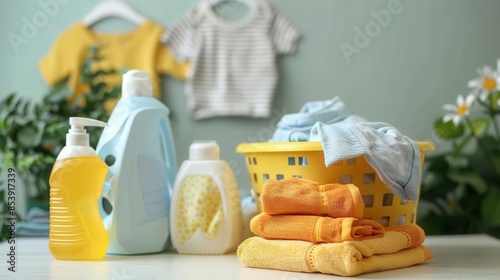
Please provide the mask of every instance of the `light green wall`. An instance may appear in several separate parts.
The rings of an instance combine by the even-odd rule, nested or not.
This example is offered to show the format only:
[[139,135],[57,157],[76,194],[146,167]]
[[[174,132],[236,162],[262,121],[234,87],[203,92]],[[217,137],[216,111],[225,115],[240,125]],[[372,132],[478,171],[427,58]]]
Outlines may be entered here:
[[[355,42],[356,29],[375,28],[373,12],[388,11],[391,1],[311,0],[268,0],[301,31],[302,37],[295,54],[281,57],[278,62],[281,76],[274,102],[275,112],[296,112],[306,101],[330,99],[337,94],[343,99],[351,113],[361,115],[370,120],[388,122],[413,139],[439,142],[431,134],[433,121],[442,115],[441,105],[453,102],[457,94],[468,94],[467,81],[476,76],[475,69],[485,63],[493,66],[500,55],[500,1],[492,0],[470,1],[464,0],[404,1],[392,8],[391,19],[375,33],[369,42]],[[48,88],[39,75],[37,62],[47,52],[58,35],[85,15],[98,0],[60,0],[59,10],[48,17],[47,23],[15,51],[6,35],[12,32],[22,36],[23,18],[30,20],[44,10],[37,0],[0,0],[0,97],[14,91],[39,99]],[[163,102],[172,110],[171,120],[176,144],[179,165],[186,158],[190,142],[195,139],[215,139],[220,144],[223,158],[231,162],[242,190],[249,191],[249,182],[242,156],[235,153],[235,147],[242,142],[267,140],[276,123],[277,117],[269,119],[252,119],[240,117],[222,118],[193,121],[187,115],[182,82],[165,77]],[[141,13],[168,28],[196,1],[162,0],[127,0]],[[100,30],[121,31],[134,27],[123,20],[113,19],[98,25]],[[344,55],[340,47],[348,45],[358,48],[358,52],[348,56]],[[44,2],[58,0],[40,0]]]

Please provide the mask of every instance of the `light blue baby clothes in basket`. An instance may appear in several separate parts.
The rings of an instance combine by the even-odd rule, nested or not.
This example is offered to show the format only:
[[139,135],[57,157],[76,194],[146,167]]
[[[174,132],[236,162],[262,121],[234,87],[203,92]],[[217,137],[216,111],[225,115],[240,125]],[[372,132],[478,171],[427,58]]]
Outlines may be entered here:
[[345,123],[351,123],[367,121],[358,116],[350,115],[341,99],[337,96],[332,99],[323,101],[314,101],[306,103],[300,110],[298,113],[284,115],[278,124],[273,136],[269,141],[272,142],[288,142],[309,141],[310,132],[313,126],[318,122],[329,124],[340,122]]
[[420,162],[421,158],[418,145],[412,140],[387,123],[376,122],[374,123],[366,123],[344,124],[338,123],[332,124],[316,123],[311,130],[309,141],[321,141],[323,148],[325,161],[325,165],[329,166],[341,160],[358,156],[363,155],[368,163],[372,166],[386,186],[394,193],[404,198],[415,201],[418,197],[421,174]]

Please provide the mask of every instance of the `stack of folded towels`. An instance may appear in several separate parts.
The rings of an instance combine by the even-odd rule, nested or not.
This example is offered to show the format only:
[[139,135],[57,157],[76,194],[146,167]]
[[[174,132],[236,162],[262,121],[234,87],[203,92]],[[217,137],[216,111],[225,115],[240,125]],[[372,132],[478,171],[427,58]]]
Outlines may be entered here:
[[431,254],[422,244],[425,238],[425,232],[415,224],[384,228],[379,222],[363,218],[364,203],[358,188],[352,184],[331,184],[321,185],[312,181],[296,178],[289,178],[282,180],[269,180],[264,184],[261,199],[263,212],[252,219],[250,223],[251,229],[257,236],[246,239],[238,248],[237,256],[244,266],[302,272],[317,272],[345,276],[352,276],[365,273],[406,267],[424,262],[432,258]]

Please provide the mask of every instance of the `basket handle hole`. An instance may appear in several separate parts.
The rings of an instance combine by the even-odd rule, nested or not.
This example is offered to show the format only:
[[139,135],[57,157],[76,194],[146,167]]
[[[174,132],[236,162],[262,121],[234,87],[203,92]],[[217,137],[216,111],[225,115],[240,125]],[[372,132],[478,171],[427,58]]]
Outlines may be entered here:
[[363,176],[363,183],[366,185],[370,185],[375,183],[375,173],[365,173]]
[[352,175],[350,174],[346,174],[344,175],[340,175],[339,178],[339,183],[342,184],[348,184],[352,183]]
[[262,205],[261,195],[262,194],[257,192],[255,193],[256,195],[256,202],[257,204]]
[[306,157],[299,157],[298,159],[299,165],[303,166],[307,166],[308,164],[308,158]]
[[276,176],[276,180],[283,180],[284,179],[284,175],[282,174],[277,174]]
[[406,224],[406,215],[404,214],[400,215],[398,217],[398,225],[402,225]]
[[383,195],[383,206],[391,206],[393,205],[393,201],[394,195],[391,193],[387,193]]
[[294,166],[296,164],[295,159],[295,157],[288,157],[288,165],[290,166]]
[[380,218],[380,224],[385,227],[389,226],[390,220],[390,216],[384,216]]
[[362,195],[362,198],[366,208],[368,208],[373,207],[374,201],[374,195]]
[[267,174],[263,174],[263,180],[264,182],[268,180],[270,178],[269,174],[265,173]]
[[356,165],[357,163],[357,158],[349,158],[351,159],[347,159],[346,162],[347,165]]

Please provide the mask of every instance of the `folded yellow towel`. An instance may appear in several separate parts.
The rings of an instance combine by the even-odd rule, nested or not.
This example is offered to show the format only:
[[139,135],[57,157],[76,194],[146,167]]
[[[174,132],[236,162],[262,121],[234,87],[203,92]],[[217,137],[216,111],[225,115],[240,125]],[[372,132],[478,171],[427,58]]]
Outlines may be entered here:
[[415,225],[393,228],[385,233],[384,237],[359,241],[347,241],[339,243],[321,243],[317,244],[305,241],[293,240],[270,240],[259,237],[252,237],[247,239],[238,247],[237,254],[238,258],[245,266],[253,267],[302,272],[317,272],[345,276],[352,276],[364,273],[407,267],[424,262],[432,258],[432,254],[422,245],[425,235],[422,229]]
[[268,180],[264,183],[261,198],[263,211],[271,215],[286,214],[313,215],[319,216],[324,215],[336,218],[341,217],[347,217],[362,218],[363,215],[364,205],[359,189],[353,184],[331,184],[321,185],[315,182],[303,179],[295,178],[288,178],[281,180]]
[[351,218],[334,218],[322,216],[294,215],[270,215],[266,213],[261,213],[253,218],[250,222],[251,231],[262,238],[271,239],[302,240],[315,243],[324,242],[340,242],[350,240],[362,240],[377,237],[382,237],[384,233],[384,227],[380,224],[372,220]]

